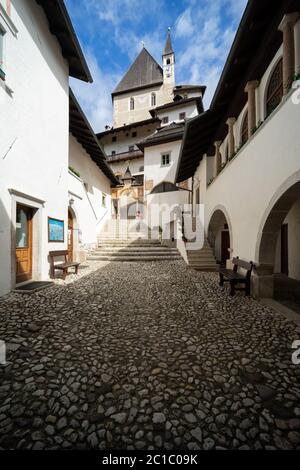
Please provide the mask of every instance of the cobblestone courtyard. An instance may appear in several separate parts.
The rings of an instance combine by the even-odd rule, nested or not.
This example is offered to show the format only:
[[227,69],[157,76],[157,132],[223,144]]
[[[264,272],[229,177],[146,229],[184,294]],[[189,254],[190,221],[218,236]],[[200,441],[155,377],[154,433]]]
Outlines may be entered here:
[[172,262],[96,264],[81,270],[80,278],[70,275],[66,281],[58,280],[55,286],[30,295],[11,294],[0,300],[0,337],[8,345],[7,366],[0,366],[0,448],[43,449],[67,448],[76,449],[94,448],[151,449],[250,449],[300,449],[300,366],[293,365],[291,359],[293,341],[300,338],[300,329],[270,308],[240,294],[232,298],[218,286],[217,275],[191,271],[181,260]]

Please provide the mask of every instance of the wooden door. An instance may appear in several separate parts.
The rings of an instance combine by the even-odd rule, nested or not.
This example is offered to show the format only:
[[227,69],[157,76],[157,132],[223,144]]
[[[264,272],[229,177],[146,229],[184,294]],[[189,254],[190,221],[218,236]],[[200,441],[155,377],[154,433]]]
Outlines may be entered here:
[[289,273],[288,256],[288,224],[284,224],[281,228],[281,271],[282,273],[287,275],[287,277]]
[[17,203],[16,218],[16,284],[32,279],[32,209],[26,206],[21,205]]
[[68,259],[69,261],[73,261],[73,217],[70,211],[68,211]]
[[229,231],[222,231],[221,240],[221,260],[222,264],[226,264],[226,260],[229,259],[230,255],[229,251],[230,245],[230,238]]

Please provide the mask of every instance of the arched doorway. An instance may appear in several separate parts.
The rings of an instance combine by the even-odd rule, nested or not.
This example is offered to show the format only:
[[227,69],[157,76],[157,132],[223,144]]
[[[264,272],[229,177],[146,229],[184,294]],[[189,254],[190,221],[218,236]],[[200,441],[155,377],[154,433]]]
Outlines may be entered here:
[[70,209],[68,211],[68,259],[69,261],[73,261],[74,255],[74,222],[73,215]]
[[295,182],[295,177],[293,177],[282,186],[272,200],[267,210],[261,226],[257,244],[257,258],[258,262],[257,271],[258,278],[257,295],[261,297],[274,297],[278,300],[290,301],[298,303],[300,308],[300,180],[298,175],[299,180]]
[[208,228],[208,241],[214,252],[215,257],[218,263],[225,266],[228,260],[231,256],[232,241],[231,228],[229,218],[224,207],[220,207],[215,209],[211,217]]

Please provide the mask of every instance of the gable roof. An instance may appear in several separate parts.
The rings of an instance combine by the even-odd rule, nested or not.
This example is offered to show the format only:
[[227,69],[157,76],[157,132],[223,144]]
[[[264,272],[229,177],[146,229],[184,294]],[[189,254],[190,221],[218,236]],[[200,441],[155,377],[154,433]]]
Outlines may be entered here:
[[100,143],[94,133],[74,94],[69,87],[69,132],[73,135],[86,151],[91,158],[97,165],[113,185],[118,185],[119,181],[107,163],[104,151]]
[[143,48],[125,75],[115,89],[112,94],[112,96],[141,88],[143,88],[161,84],[163,81],[163,71],[161,67],[149,53],[146,48]]
[[39,0],[35,0],[43,9],[48,21],[50,31],[57,39],[61,48],[63,57],[66,59],[69,64],[69,75],[75,78],[88,82],[93,82],[92,77],[80,45],[74,29],[69,15],[63,0],[53,0],[49,1]]
[[166,142],[170,142],[180,140],[182,139],[184,131],[184,123],[176,123],[174,122],[168,125],[158,128],[155,133],[147,137],[138,143],[136,144],[143,152],[146,147],[154,146]]

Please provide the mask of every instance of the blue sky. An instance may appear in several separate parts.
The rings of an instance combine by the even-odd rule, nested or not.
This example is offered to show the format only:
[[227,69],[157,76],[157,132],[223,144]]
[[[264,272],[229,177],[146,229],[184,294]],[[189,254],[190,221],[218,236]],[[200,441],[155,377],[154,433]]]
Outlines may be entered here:
[[176,56],[176,67],[175,71],[177,84],[190,83],[208,86],[204,103],[206,108],[208,108],[246,4],[248,0],[65,0],[69,12],[94,79],[94,84],[87,84],[71,79],[71,86],[91,123],[95,132],[103,131],[105,124],[111,124],[112,118],[111,93],[141,49],[141,42],[145,42],[145,46],[159,63],[166,39],[167,27],[171,27],[173,46]]

